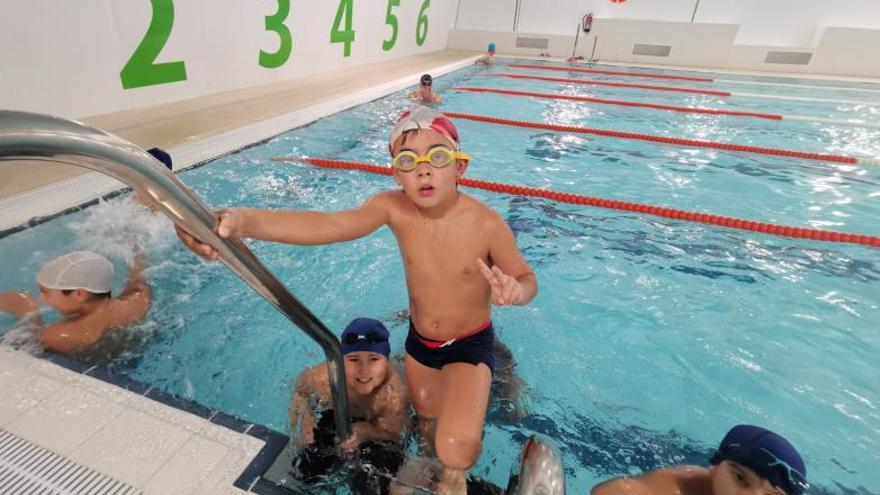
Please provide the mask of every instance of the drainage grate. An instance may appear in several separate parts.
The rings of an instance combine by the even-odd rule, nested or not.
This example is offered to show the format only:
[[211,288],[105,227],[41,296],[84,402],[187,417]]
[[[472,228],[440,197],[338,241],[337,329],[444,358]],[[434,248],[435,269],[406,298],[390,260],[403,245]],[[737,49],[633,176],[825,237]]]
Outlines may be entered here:
[[772,51],[768,51],[766,55],[764,63],[782,64],[805,65],[809,64],[812,56],[812,52],[794,52]]
[[141,493],[134,488],[101,473],[75,463],[59,455],[31,443],[0,428],[0,493],[7,495],[23,495],[27,494],[54,495],[132,495]]
[[547,49],[549,45],[549,38],[544,38],[526,37],[518,36],[516,39],[516,48],[530,48]]
[[639,55],[661,57],[668,57],[671,51],[671,45],[662,45],[637,43],[633,45],[632,55]]

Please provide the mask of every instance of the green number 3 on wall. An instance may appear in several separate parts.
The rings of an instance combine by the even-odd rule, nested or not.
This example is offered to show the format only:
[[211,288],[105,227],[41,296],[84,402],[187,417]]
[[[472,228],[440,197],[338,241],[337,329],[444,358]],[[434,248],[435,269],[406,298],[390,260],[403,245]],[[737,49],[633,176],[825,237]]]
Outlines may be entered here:
[[280,40],[280,45],[278,50],[273,53],[266,52],[261,50],[259,56],[259,63],[262,67],[271,68],[275,68],[279,67],[285,63],[291,55],[293,42],[291,32],[284,23],[290,12],[290,0],[277,0],[278,10],[274,15],[265,17],[265,30],[277,33]]
[[161,63],[154,63],[169,37],[172,29],[174,18],[173,0],[151,0],[152,12],[152,20],[144,37],[120,73],[123,89],[130,89],[160,84],[182,81],[187,79],[185,63],[180,61]]

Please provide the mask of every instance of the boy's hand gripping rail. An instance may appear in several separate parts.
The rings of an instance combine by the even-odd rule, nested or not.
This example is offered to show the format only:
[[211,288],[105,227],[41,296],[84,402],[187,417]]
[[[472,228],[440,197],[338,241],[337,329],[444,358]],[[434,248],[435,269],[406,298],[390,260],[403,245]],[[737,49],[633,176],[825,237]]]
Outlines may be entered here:
[[187,188],[159,162],[137,146],[118,137],[78,122],[40,114],[0,110],[0,161],[19,160],[32,160],[62,163],[91,169],[119,180],[156,203],[160,210],[179,226],[218,251],[221,261],[233,272],[321,346],[329,363],[331,392],[335,411],[337,439],[347,439],[351,432],[342,356],[338,339],[327,327],[285,288],[253,254],[241,240],[221,238],[216,232],[217,219],[191,190]]

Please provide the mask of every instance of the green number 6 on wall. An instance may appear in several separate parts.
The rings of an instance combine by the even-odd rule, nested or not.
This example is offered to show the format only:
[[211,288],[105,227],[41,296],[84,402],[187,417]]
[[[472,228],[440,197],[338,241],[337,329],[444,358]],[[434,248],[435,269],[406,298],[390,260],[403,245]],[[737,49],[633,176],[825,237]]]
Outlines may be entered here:
[[428,18],[425,12],[430,6],[430,0],[424,0],[419,13],[416,31],[416,42],[418,46],[422,46],[427,38],[428,30]]

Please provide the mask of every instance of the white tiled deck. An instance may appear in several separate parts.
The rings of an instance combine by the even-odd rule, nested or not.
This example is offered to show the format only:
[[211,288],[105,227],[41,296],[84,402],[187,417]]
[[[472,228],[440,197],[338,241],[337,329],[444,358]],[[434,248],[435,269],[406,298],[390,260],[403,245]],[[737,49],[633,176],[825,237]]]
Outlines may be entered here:
[[171,495],[245,493],[232,485],[265,444],[259,439],[235,432],[192,414],[178,410],[110,384],[0,345],[0,427],[76,462],[140,489],[146,494]]

